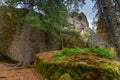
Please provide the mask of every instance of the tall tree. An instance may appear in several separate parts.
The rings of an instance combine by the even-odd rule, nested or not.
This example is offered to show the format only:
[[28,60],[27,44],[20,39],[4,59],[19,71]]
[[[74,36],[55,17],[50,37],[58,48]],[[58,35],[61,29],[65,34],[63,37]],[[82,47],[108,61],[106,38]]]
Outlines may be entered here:
[[[120,16],[117,15],[116,7],[117,7],[118,10],[119,5],[118,4],[120,3],[116,1],[115,0],[116,3],[113,2],[115,1],[109,0],[96,0],[97,7],[99,16],[99,19],[101,19],[105,21],[106,23],[106,27],[105,27],[108,38],[108,42],[116,49],[118,58],[120,61],[120,33],[119,35],[120,31],[120,21],[119,20]],[[117,6],[115,7],[116,4]]]

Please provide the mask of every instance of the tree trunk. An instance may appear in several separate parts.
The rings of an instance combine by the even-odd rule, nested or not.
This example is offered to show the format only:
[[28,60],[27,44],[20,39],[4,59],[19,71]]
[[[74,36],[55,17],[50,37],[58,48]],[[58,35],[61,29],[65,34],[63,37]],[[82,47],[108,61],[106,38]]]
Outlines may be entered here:
[[[119,9],[120,10],[120,0],[114,0],[115,3]],[[120,12],[120,11],[119,11],[119,12]]]
[[34,4],[34,0],[29,0],[29,6],[28,6],[30,11],[33,11]]
[[112,46],[116,49],[118,60],[120,60],[120,33],[119,35],[120,31],[120,26],[119,28],[117,17],[119,16],[117,16],[113,6],[112,7],[112,2],[109,0],[101,0],[103,11],[105,20],[106,20],[107,25],[107,29],[105,30],[107,30],[108,40],[111,45],[112,43]]

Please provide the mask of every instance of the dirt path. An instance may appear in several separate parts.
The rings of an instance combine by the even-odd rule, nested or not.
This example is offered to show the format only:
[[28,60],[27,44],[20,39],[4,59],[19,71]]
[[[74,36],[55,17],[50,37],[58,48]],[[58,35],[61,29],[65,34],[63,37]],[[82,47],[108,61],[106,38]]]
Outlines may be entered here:
[[[45,80],[41,77],[43,76],[38,75],[34,68],[30,68],[20,69],[17,70],[12,68],[14,68],[13,65],[12,67],[10,63],[7,63],[0,60],[0,80]],[[46,52],[40,53],[42,58],[44,58],[44,60],[49,61],[51,61],[53,57],[57,51],[53,51],[49,52]]]
[[[51,61],[54,56],[55,55],[57,51],[49,51],[51,52],[46,52],[40,53],[40,55],[44,60],[49,62],[50,61]],[[38,55],[39,55],[39,54],[38,53]]]
[[11,70],[13,67],[10,66],[12,65],[4,62],[0,62],[0,80],[43,80],[42,77],[39,76],[36,72],[34,68],[24,69],[15,70]]

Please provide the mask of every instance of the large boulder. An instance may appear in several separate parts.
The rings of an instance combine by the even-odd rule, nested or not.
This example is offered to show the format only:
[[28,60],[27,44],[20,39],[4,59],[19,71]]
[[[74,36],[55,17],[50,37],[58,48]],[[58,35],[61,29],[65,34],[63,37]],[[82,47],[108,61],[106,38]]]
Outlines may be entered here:
[[60,41],[57,40],[59,39],[52,38],[47,35],[48,33],[37,28],[34,28],[30,26],[30,23],[26,22],[15,22],[13,18],[11,17],[14,16],[12,12],[12,9],[11,9],[7,7],[3,7],[7,10],[1,10],[0,13],[0,53],[4,53],[3,54],[8,56],[13,59],[13,60],[22,62],[29,63],[32,61],[35,54],[35,53],[40,52],[42,52],[52,50],[56,50],[60,49],[61,45]]

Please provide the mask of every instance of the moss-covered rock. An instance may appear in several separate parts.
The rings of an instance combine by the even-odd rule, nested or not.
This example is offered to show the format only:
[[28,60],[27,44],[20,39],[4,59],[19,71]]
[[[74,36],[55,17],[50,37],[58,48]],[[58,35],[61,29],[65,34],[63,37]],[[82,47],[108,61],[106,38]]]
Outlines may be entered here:
[[[43,75],[43,76],[49,80],[57,80],[61,79],[61,75],[62,77],[65,73],[66,74],[70,76],[68,77],[74,80],[120,80],[120,63],[115,60],[107,59],[103,57],[101,57],[97,55],[94,53],[88,53],[84,54],[80,54],[69,56],[64,56],[57,58],[59,59],[53,58],[49,60],[46,60],[47,55],[45,56],[42,55],[44,54],[37,54],[36,57],[35,63],[35,67],[38,73]],[[52,52],[54,53],[49,53],[54,55],[56,53]],[[66,79],[69,80],[70,80],[70,79]]]
[[64,33],[63,36],[63,47],[66,48],[72,48],[79,47],[83,48],[86,47],[86,43],[82,38],[80,35],[72,35],[72,32],[71,34],[67,33]]
[[[10,45],[13,38],[13,36],[15,32],[15,23],[11,17],[12,17],[11,9],[7,7],[1,6],[0,7],[0,14],[1,18],[0,16],[0,21],[2,21],[1,25],[0,26],[0,34],[1,32],[0,37],[0,52],[5,53],[6,53],[7,50]],[[5,10],[2,10],[3,9]]]

